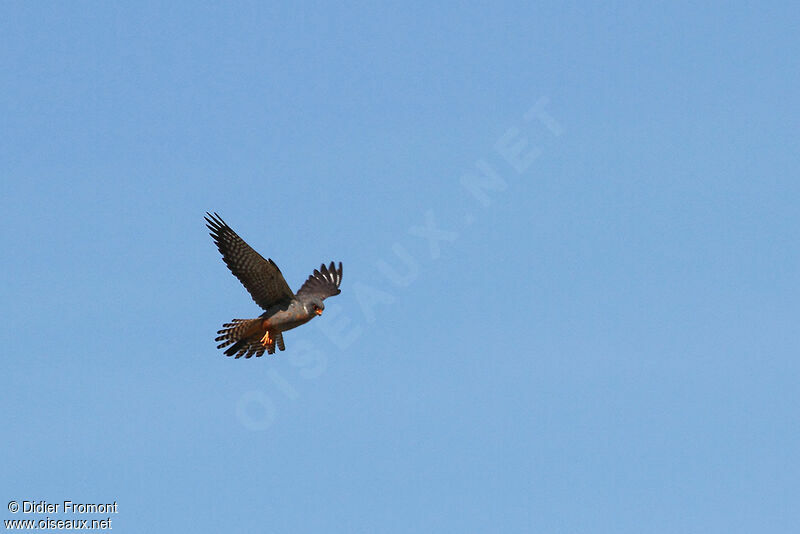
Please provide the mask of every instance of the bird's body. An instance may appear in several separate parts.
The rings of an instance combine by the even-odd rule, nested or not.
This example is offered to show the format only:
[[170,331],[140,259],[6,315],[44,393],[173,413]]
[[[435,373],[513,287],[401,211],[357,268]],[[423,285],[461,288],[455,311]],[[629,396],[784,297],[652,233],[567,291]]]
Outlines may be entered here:
[[256,319],[235,319],[224,325],[215,341],[223,341],[217,348],[226,348],[225,355],[240,357],[261,356],[265,350],[270,354],[274,354],[276,346],[280,350],[286,350],[282,333],[304,324],[323,312],[325,298],[339,294],[342,275],[342,263],[336,268],[333,262],[327,267],[323,265],[311,275],[296,294],[292,292],[275,263],[262,257],[246,243],[217,215],[207,214],[206,220],[212,236],[230,270],[242,283],[254,299],[265,311]]
[[260,316],[263,321],[265,328],[269,328],[281,331],[287,331],[302,325],[308,322],[316,316],[313,312],[308,310],[302,303],[295,299],[290,304],[288,307],[275,306],[270,308]]

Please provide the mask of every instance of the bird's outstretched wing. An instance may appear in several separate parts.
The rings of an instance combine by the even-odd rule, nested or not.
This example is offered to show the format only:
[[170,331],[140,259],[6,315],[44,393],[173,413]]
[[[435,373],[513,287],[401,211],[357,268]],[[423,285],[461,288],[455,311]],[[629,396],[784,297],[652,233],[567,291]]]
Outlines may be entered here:
[[297,297],[310,296],[315,296],[321,299],[340,294],[342,290],[338,289],[342,279],[342,264],[340,261],[337,269],[332,261],[328,267],[323,264],[319,270],[315,269],[313,273],[298,291]]
[[233,274],[238,278],[258,305],[265,310],[269,307],[277,304],[288,303],[294,296],[277,265],[270,259],[265,259],[236,234],[216,213],[212,214],[207,213],[205,218],[210,234],[223,257],[224,261]]

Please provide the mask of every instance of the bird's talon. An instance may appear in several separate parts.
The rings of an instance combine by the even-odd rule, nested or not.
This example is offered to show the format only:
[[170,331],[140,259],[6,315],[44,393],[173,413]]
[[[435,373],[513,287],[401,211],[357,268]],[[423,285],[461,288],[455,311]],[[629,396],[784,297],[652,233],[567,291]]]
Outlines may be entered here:
[[266,347],[267,347],[273,344],[274,342],[269,333],[267,331],[261,340],[261,343]]

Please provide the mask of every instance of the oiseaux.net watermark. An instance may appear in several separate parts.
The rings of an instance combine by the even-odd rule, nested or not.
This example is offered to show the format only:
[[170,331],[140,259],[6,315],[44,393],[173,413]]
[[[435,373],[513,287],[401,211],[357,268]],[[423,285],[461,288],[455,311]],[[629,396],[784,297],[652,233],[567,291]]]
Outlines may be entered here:
[[67,500],[56,502],[49,502],[42,500],[10,500],[7,506],[9,513],[23,516],[4,520],[4,527],[8,530],[112,530],[113,516],[119,513],[117,502],[105,503],[84,503]]
[[[376,258],[374,264],[380,285],[370,285],[363,281],[355,281],[350,288],[362,312],[360,318],[348,315],[334,302],[326,308],[325,321],[315,321],[316,328],[339,350],[345,350],[354,344],[365,330],[364,326],[376,322],[378,306],[392,304],[398,297],[397,291],[410,287],[420,277],[425,265],[424,260],[404,243],[410,236],[418,246],[421,240],[426,243],[428,261],[437,262],[442,256],[442,245],[455,243],[461,236],[470,234],[469,230],[479,219],[482,213],[494,205],[495,197],[509,191],[515,177],[520,178],[529,173],[545,149],[547,141],[560,137],[566,130],[549,110],[549,99],[541,96],[495,140],[490,150],[480,156],[455,180],[448,198],[441,201],[450,213],[440,217],[432,206],[423,207],[411,224],[390,247],[390,252]],[[244,427],[253,431],[265,431],[276,420],[277,409],[272,397],[261,389],[241,393],[235,408],[236,417]],[[295,375],[304,380],[316,379],[326,372],[328,364],[327,351],[309,339],[295,341],[287,358],[288,365],[296,369]],[[274,367],[266,372],[273,391],[290,400],[296,400],[300,395],[295,381]],[[454,216],[453,211],[460,211],[462,216]]]

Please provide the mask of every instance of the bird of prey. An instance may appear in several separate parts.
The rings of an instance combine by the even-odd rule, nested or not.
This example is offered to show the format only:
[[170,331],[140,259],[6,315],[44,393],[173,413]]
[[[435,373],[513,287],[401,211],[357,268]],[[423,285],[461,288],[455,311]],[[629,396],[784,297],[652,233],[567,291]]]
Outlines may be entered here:
[[281,351],[285,350],[283,332],[304,324],[323,312],[325,299],[339,294],[342,275],[342,263],[336,268],[333,262],[328,266],[323,265],[313,273],[294,295],[277,265],[270,259],[265,259],[242,239],[216,214],[207,213],[205,218],[210,234],[218,248],[227,266],[245,287],[253,299],[265,312],[255,319],[234,319],[224,325],[215,341],[221,342],[217,348],[226,348],[225,355],[246,358],[262,356],[265,350],[270,354],[274,354],[276,345]]

